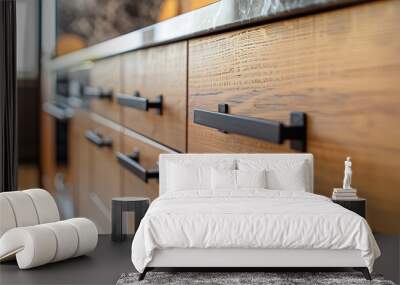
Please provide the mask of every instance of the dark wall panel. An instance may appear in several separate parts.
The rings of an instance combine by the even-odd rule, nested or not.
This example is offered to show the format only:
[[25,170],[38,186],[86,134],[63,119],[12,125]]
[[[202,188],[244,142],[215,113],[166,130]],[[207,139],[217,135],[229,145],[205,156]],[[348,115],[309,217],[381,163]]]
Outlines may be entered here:
[[36,80],[18,80],[17,86],[18,94],[18,137],[19,135],[18,147],[19,163],[38,163],[39,125],[39,113],[38,115],[39,107],[39,82]]

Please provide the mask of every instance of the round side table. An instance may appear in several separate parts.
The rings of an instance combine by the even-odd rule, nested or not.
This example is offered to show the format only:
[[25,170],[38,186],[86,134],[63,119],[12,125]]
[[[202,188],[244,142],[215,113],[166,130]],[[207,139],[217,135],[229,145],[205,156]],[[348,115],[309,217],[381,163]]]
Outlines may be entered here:
[[122,241],[126,238],[126,234],[122,233],[123,212],[135,212],[135,229],[137,229],[148,208],[150,203],[150,199],[145,197],[116,197],[112,199],[112,241]]

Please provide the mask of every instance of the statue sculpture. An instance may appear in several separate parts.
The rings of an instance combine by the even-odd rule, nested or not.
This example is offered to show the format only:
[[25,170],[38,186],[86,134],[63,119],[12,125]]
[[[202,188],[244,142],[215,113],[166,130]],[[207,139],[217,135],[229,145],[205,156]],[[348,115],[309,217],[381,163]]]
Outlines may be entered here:
[[352,162],[350,157],[347,157],[345,163],[344,162],[345,168],[344,172],[343,189],[352,189],[351,185],[352,175]]

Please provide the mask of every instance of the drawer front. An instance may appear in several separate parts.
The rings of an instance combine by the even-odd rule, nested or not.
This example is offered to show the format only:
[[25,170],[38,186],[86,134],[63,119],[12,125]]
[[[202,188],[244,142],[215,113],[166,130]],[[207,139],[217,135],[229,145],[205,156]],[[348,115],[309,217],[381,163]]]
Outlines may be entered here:
[[89,203],[93,209],[94,206],[96,210],[91,209],[91,213],[102,213],[94,218],[97,221],[101,221],[99,224],[106,233],[110,233],[111,227],[111,205],[112,198],[121,196],[120,180],[121,172],[114,154],[121,150],[121,129],[118,125],[95,114],[91,114],[92,122],[91,127],[86,130],[85,135],[88,142],[90,142],[91,169],[90,178],[90,190],[88,195]]
[[[180,42],[174,44],[142,50],[132,52],[123,56],[123,98],[127,99],[125,102],[121,99],[122,109],[122,119],[123,125],[137,132],[153,139],[176,150],[184,152],[186,149],[186,117],[187,111],[186,88],[187,42]],[[162,111],[156,107],[160,95],[162,95]],[[142,100],[132,100],[134,96],[135,92],[141,96]],[[145,104],[146,99],[149,104],[147,111]]]
[[90,72],[90,85],[84,88],[84,93],[90,100],[90,108],[96,113],[116,122],[120,122],[120,108],[116,101],[116,96],[121,90],[121,60],[120,56],[110,58],[101,60],[95,62],[93,67]]
[[[123,145],[121,153],[119,154],[124,161],[119,160],[122,171],[122,190],[123,196],[127,196],[148,197],[152,200],[158,196],[159,190],[158,192],[159,186],[157,176],[159,175],[147,175],[147,183],[145,175],[143,175],[143,170],[145,170],[149,173],[154,173],[158,172],[158,158],[161,153],[168,153],[173,151],[154,142],[138,134],[126,129],[123,136],[122,145]],[[135,157],[137,160],[133,161]]]
[[90,186],[91,161],[92,159],[90,150],[92,146],[90,142],[85,137],[85,131],[91,128],[91,121],[89,118],[89,112],[75,108],[75,114],[71,120],[69,138],[69,172],[72,182],[73,191],[74,195],[75,213],[78,216],[87,217],[87,209],[88,197]]
[[359,188],[359,195],[368,199],[368,219],[375,230],[385,232],[398,232],[400,224],[390,218],[394,215],[400,216],[400,209],[395,201],[400,201],[400,191],[395,191],[400,183],[400,176],[394,178],[389,169],[400,169],[400,130],[397,125],[400,120],[400,58],[398,54],[400,47],[400,25],[400,1],[377,1],[334,11],[270,24],[254,28],[189,41],[189,76],[188,152],[292,152],[288,143],[280,145],[238,135],[226,134],[215,129],[193,123],[195,108],[216,111],[219,103],[228,103],[230,114],[274,120],[288,124],[290,112],[298,111],[307,113],[307,152],[313,153],[315,158],[315,188],[318,193],[330,195],[333,187],[340,186],[343,175],[343,162],[346,156],[351,156],[354,162],[353,186]]

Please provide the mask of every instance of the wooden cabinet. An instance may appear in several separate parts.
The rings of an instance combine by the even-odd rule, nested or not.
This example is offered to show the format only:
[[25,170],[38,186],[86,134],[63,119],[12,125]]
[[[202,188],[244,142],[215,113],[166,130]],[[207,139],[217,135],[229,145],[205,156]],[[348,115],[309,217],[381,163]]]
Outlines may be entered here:
[[193,112],[195,108],[216,111],[220,102],[229,104],[229,113],[265,119],[270,119],[288,123],[290,112],[297,111],[305,112],[308,116],[307,151],[313,153],[315,158],[315,188],[317,192],[330,196],[333,187],[340,185],[343,173],[343,162],[346,156],[351,156],[354,163],[353,185],[361,190],[360,195],[368,199],[368,218],[374,230],[382,232],[398,232],[400,225],[393,217],[400,216],[400,192],[396,190],[400,182],[400,176],[394,176],[391,170],[400,169],[400,130],[397,125],[400,120],[400,59],[399,55],[400,45],[399,29],[400,3],[395,1],[379,1],[343,9],[264,25],[257,27],[189,41],[189,73],[188,83],[189,103],[188,126],[188,152],[292,152],[288,144],[278,145],[237,135],[227,134],[193,123]]
[[[225,153],[294,152],[287,141],[280,145],[240,135],[226,133],[193,122],[195,109],[217,112],[219,104],[228,104],[229,114],[276,121],[289,125],[291,112],[304,112],[307,117],[307,150],[315,157],[315,192],[329,197],[333,187],[340,186],[343,173],[343,160],[350,155],[354,163],[353,184],[368,201],[368,220],[375,232],[395,233],[400,231],[400,225],[394,217],[400,216],[400,191],[396,191],[400,178],[392,173],[400,167],[400,129],[396,126],[400,120],[400,56],[400,39],[399,35],[400,2],[391,0],[362,3],[335,10],[275,22],[225,33],[220,33],[165,45],[137,50],[95,61],[90,71],[90,82],[84,92],[91,98],[89,114],[74,117],[72,136],[77,139],[70,145],[73,158],[71,175],[79,214],[93,219],[102,233],[110,232],[111,198],[115,196],[145,196],[154,199],[158,194],[158,180],[148,178],[154,175],[159,154],[172,151],[196,153],[217,152]],[[54,191],[54,179],[58,170],[54,160],[55,146],[50,133],[55,131],[54,119],[42,114],[42,184],[48,189]],[[88,129],[91,142],[86,138]],[[51,90],[45,85],[47,93]]]
[[90,100],[90,107],[94,112],[115,122],[120,122],[120,108],[116,101],[116,95],[120,92],[121,82],[121,60],[120,56],[117,56],[109,58],[95,61],[93,67],[90,71],[90,81],[89,85],[84,87],[84,93]]
[[[122,56],[123,68],[123,93],[121,97],[122,109],[122,121],[123,125],[137,132],[155,140],[174,149],[182,152],[186,151],[186,125],[187,105],[186,94],[187,42],[180,42],[174,44],[146,49],[132,52]],[[152,104],[160,102],[160,94],[162,97],[162,109],[160,113],[158,108],[146,108],[146,104]],[[141,100],[133,100],[135,92],[140,96]]]
[[91,159],[90,162],[90,175],[89,173],[90,184],[88,198],[86,205],[88,212],[88,217],[92,219],[97,226],[100,233],[111,233],[111,204],[112,198],[121,196],[120,179],[120,169],[115,156],[120,149],[121,128],[116,124],[97,115],[91,114],[91,126],[85,132],[85,137],[91,145],[89,149]]

